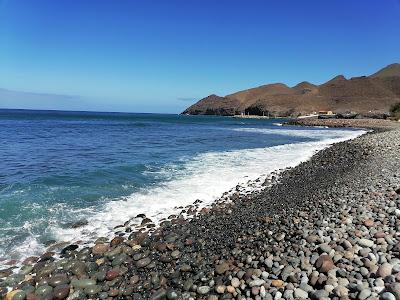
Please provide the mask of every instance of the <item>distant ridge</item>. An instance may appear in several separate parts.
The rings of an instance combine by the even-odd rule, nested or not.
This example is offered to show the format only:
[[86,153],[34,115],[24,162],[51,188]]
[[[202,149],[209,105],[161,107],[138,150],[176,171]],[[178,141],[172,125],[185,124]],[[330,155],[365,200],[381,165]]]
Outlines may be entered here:
[[390,65],[389,65],[375,73],[370,76],[371,77],[377,78],[381,78],[395,76],[400,76],[400,65],[399,63],[395,63]]
[[267,115],[279,117],[285,117],[303,115],[323,110],[329,110],[339,113],[355,112],[361,115],[377,117],[388,115],[391,105],[400,102],[400,64],[396,63],[388,66],[369,76],[364,76],[347,79],[342,75],[338,75],[325,83],[317,85],[304,81],[293,87],[289,87],[282,83],[268,84],[244,90],[225,96],[209,95],[188,108],[182,113],[196,115],[200,114],[215,115],[232,115],[244,113],[258,115]]

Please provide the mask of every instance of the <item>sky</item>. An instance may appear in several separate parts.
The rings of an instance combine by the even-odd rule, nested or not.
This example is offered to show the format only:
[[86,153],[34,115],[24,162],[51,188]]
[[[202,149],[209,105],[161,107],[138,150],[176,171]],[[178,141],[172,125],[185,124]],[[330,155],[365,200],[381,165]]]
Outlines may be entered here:
[[232,0],[154,0],[150,1],[128,0],[0,0],[0,108],[12,108],[177,113],[208,94],[225,95],[236,91],[269,83],[282,82],[292,86],[304,80],[319,84],[339,74],[350,77],[370,74],[389,64],[400,61],[400,0],[273,1],[261,0],[236,1]]

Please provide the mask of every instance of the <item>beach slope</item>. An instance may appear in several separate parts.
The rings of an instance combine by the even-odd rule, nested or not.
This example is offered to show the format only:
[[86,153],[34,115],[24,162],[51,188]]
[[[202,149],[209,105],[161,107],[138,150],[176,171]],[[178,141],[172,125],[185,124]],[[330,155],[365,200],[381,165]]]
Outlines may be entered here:
[[400,299],[400,132],[397,127],[366,134],[353,140],[338,143],[315,154],[310,160],[270,178],[264,190],[248,194],[235,193],[227,200],[203,209],[191,220],[173,216],[151,235],[139,232],[130,232],[129,228],[120,227],[122,233],[111,240],[99,239],[96,246],[81,249],[71,244],[61,251],[62,260],[53,260],[54,252],[43,254],[39,259],[31,259],[18,275],[11,275],[11,270],[0,270],[0,292],[8,299],[35,299],[34,292],[41,299],[82,299],[86,298],[151,299],[281,299],[327,299],[331,298],[370,299]]

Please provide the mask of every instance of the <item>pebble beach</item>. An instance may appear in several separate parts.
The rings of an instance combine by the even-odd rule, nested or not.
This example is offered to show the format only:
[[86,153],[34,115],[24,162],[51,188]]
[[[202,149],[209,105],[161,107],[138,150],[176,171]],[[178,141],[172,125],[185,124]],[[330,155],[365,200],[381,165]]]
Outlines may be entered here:
[[146,215],[137,215],[142,226],[132,227],[129,221],[115,228],[115,238],[99,237],[93,247],[81,244],[53,245],[42,256],[26,258],[21,269],[12,267],[0,271],[0,297],[8,300],[63,299],[73,300],[88,299],[273,299],[400,299],[400,130],[398,124],[393,122],[388,126],[379,126],[373,123],[358,127],[369,128],[373,131],[355,139],[339,143],[317,153],[309,160],[293,168],[286,169],[271,175],[260,191],[245,193],[240,190],[225,195],[209,207],[197,209],[197,203],[183,209],[180,215],[172,215],[157,227]]

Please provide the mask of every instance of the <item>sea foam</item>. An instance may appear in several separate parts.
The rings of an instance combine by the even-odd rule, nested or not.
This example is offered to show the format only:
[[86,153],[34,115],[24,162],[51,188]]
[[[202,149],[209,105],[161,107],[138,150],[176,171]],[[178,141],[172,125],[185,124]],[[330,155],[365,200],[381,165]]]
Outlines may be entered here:
[[[170,179],[160,185],[148,187],[123,198],[117,199],[107,199],[101,207],[76,209],[72,212],[77,216],[84,218],[88,221],[88,225],[78,228],[61,228],[56,221],[47,229],[56,241],[85,241],[89,242],[100,236],[112,236],[113,228],[133,218],[140,213],[144,213],[156,223],[172,214],[179,213],[179,208],[192,204],[197,200],[201,200],[201,207],[210,205],[224,193],[238,185],[246,186],[246,184],[259,178],[262,183],[271,172],[289,167],[293,167],[308,159],[315,153],[335,143],[355,138],[365,133],[367,131],[356,130],[281,129],[274,129],[240,128],[235,130],[253,132],[265,134],[267,139],[272,134],[295,136],[311,138],[311,141],[275,146],[274,147],[203,153],[190,158],[182,158],[184,162],[182,167],[172,164],[167,165],[159,171],[160,175]],[[14,256],[21,258],[39,254],[44,250],[44,246],[37,242],[37,237],[30,235],[27,239],[23,248],[19,245],[13,250]],[[60,207],[54,209],[72,209],[67,207]]]

